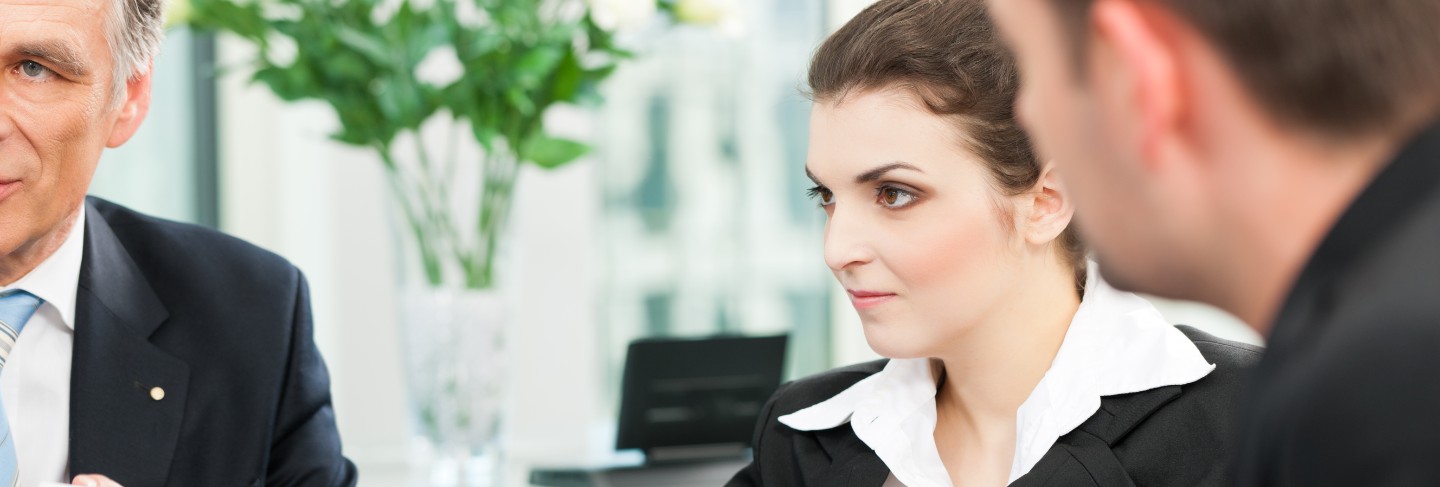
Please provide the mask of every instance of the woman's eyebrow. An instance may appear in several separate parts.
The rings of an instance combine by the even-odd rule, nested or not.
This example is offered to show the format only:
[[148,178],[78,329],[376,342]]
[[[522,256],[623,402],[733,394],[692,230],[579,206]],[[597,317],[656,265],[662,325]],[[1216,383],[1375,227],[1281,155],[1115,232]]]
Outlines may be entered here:
[[857,176],[855,180],[857,184],[864,184],[876,181],[891,171],[904,169],[924,173],[924,171],[914,166],[904,162],[894,162],[867,171]]

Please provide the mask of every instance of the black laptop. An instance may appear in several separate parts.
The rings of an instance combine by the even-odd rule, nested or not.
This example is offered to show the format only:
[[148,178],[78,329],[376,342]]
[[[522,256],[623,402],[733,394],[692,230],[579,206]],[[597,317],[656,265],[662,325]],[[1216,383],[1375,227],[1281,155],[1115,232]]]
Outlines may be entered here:
[[643,339],[629,345],[624,369],[616,449],[638,449],[645,453],[645,465],[597,469],[533,469],[530,481],[535,485],[561,487],[604,485],[639,487],[653,485],[720,485],[747,462],[752,433],[764,404],[778,387],[783,373],[787,335],[756,337],[721,337],[698,339]]

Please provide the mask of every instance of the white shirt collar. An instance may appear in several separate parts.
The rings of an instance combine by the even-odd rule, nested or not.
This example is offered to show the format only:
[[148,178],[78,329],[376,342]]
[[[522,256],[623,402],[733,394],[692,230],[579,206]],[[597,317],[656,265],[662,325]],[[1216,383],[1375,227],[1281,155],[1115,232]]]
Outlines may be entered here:
[[[1072,431],[1098,411],[1102,397],[1191,383],[1209,374],[1214,368],[1184,334],[1167,322],[1151,304],[1134,294],[1118,291],[1099,278],[1092,263],[1084,297],[1050,368],[1017,411],[1016,449],[1008,482],[1012,482],[1029,471],[1060,437]],[[858,437],[877,453],[897,480],[909,487],[950,486],[950,481],[934,442],[936,382],[927,358],[891,360],[882,371],[866,378],[828,400],[777,419],[796,430],[824,430],[850,422]]]
[[44,301],[42,306],[50,306],[57,310],[61,320],[72,331],[75,325],[75,313],[79,276],[83,257],[86,208],[83,203],[68,235],[60,247],[25,276],[8,286],[0,287],[0,292],[18,289],[31,293]]

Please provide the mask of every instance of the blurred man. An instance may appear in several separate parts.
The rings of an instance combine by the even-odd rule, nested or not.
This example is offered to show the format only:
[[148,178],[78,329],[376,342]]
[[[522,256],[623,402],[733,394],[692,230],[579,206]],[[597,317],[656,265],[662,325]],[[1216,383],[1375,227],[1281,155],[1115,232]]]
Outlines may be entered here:
[[991,0],[992,12],[1019,58],[1025,85],[1018,109],[1042,153],[1055,160],[1076,198],[1081,226],[1108,278],[1127,289],[1212,303],[1239,316],[1268,337],[1268,353],[1256,373],[1237,464],[1239,485],[1440,485],[1440,297],[1440,123],[1440,0]]
[[85,195],[102,150],[126,143],[145,117],[150,100],[152,61],[163,37],[161,0],[0,0],[0,399],[0,485],[74,481],[77,485],[186,486],[237,485],[354,485],[355,469],[342,455],[330,403],[327,372],[313,342],[306,285],[299,272],[281,258],[207,229],[156,220]]

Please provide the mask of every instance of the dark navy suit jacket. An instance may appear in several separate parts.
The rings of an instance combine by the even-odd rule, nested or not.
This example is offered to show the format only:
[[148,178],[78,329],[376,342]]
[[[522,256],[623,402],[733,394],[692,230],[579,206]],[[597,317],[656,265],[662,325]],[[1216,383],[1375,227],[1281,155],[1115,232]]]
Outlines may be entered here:
[[[1261,348],[1220,339],[1190,327],[1180,326],[1208,362],[1215,364],[1216,369],[1197,382],[1180,386],[1168,386],[1136,393],[1102,398],[1100,410],[1075,430],[1059,438],[1032,469],[1009,485],[1016,487],[1230,486],[1230,450],[1233,443],[1236,401],[1252,364],[1259,360]],[[732,487],[761,486],[882,487],[890,471],[872,449],[857,437],[849,423],[824,431],[798,431],[779,423],[778,418],[827,399],[884,368],[884,360],[829,371],[781,386],[765,407],[755,433],[753,462],[726,484]]]
[[[212,230],[148,217],[92,197],[86,203],[87,218],[77,300],[71,384],[70,433],[70,472],[103,474],[128,487],[175,486],[348,486],[356,483],[356,467],[342,456],[330,398],[328,373],[313,340],[307,286],[299,271],[280,257]],[[152,389],[164,390],[163,399],[156,400]]]

